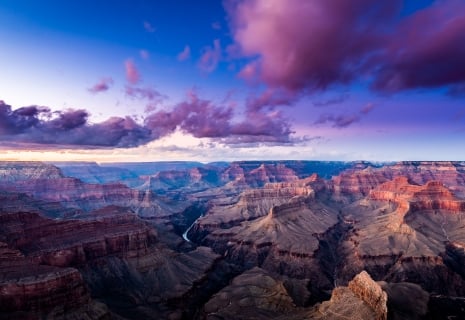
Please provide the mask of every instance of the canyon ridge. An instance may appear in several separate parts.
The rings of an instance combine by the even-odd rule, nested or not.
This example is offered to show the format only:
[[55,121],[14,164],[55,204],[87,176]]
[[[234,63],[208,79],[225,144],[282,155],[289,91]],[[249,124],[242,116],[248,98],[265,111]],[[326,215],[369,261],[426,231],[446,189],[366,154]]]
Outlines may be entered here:
[[459,319],[465,317],[465,162],[405,162],[391,163],[308,161],[239,161],[210,163],[188,162],[119,163],[63,162],[0,162],[0,319],[206,319],[210,320],[231,319]]

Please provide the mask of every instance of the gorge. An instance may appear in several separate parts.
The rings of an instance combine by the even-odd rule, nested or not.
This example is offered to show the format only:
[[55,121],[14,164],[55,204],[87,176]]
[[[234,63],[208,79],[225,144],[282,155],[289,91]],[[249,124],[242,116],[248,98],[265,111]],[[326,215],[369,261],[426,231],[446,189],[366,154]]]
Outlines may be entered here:
[[0,319],[363,319],[449,319],[465,317],[465,162],[408,162],[390,163],[298,161],[253,161],[225,163],[175,163],[129,164],[0,162]]

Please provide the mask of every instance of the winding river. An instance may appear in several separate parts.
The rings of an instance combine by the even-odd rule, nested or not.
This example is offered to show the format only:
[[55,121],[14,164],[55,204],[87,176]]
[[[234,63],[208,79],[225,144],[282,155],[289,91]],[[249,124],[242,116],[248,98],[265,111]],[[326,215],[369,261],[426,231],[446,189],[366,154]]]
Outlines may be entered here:
[[182,235],[183,239],[188,242],[192,243],[192,242],[188,237],[188,233],[201,217],[203,217],[203,215],[202,215],[195,220],[194,221],[186,230]]

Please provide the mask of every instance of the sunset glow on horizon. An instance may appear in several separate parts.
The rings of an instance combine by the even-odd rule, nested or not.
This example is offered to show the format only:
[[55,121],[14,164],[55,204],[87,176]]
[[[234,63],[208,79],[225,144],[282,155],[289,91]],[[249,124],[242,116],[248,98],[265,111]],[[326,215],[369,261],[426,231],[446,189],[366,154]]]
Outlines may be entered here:
[[297,0],[155,1],[40,1],[3,1],[0,6],[0,160],[130,162],[176,160],[203,161],[262,159],[355,160],[395,161],[400,160],[465,160],[465,49],[465,2],[460,0],[398,0],[386,2],[371,0],[323,0],[303,1]]

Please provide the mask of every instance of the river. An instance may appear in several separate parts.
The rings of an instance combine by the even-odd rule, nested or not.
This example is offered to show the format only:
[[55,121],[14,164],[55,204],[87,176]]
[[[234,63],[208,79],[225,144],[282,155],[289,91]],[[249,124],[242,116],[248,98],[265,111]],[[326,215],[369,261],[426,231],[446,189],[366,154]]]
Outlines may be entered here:
[[194,221],[186,230],[182,235],[183,239],[188,242],[192,243],[192,242],[188,237],[188,233],[201,217],[203,217],[203,215],[202,215],[195,220]]

